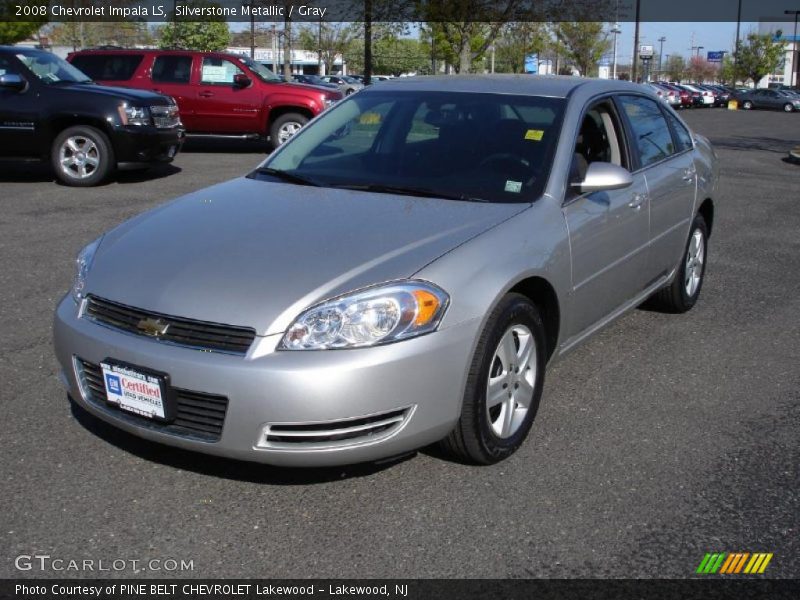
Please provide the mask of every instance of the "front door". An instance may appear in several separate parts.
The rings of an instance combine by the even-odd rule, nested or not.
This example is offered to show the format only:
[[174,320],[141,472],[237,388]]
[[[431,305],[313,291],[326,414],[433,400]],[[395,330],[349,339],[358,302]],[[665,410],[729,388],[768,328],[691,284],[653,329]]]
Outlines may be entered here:
[[[590,328],[634,296],[646,286],[649,236],[649,202],[645,177],[641,174],[633,174],[633,186],[619,190],[598,192],[567,198],[562,210],[568,228],[572,258],[571,321],[567,324],[569,338],[573,338]],[[631,169],[624,133],[617,111],[609,99],[595,105],[587,111],[576,144],[575,160],[580,166],[576,178],[581,179],[586,167],[593,162],[607,162]]]
[[150,73],[150,86],[153,91],[173,97],[178,104],[181,121],[189,132],[197,130],[196,121],[197,117],[196,112],[195,90],[191,80],[193,64],[193,56],[189,54],[159,54],[154,58]]
[[260,122],[261,94],[256,81],[246,87],[240,87],[234,83],[234,75],[245,74],[243,70],[232,61],[221,57],[206,56],[202,58],[199,84],[195,87],[196,101],[196,130],[201,131],[230,134],[267,133],[261,130]]
[[0,88],[0,156],[7,157],[24,158],[35,157],[41,152],[36,139],[41,135],[37,131],[40,126],[37,103],[33,98],[36,94],[36,82],[31,82],[33,78],[23,70],[16,60],[8,56],[0,56],[0,75],[6,74],[22,76],[30,82],[28,87],[22,91]]

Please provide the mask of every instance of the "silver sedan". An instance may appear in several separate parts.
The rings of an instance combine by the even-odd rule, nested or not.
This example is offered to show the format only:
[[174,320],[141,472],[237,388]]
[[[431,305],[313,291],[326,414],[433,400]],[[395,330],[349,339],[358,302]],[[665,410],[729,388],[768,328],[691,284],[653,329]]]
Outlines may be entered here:
[[673,314],[690,310],[700,295],[714,220],[718,166],[711,146],[643,86],[622,82],[538,76],[465,76],[397,79],[364,90],[323,113],[249,175],[193,193],[127,221],[88,245],[78,256],[75,282],[56,310],[54,333],[62,380],[72,400],[97,417],[143,438],[200,452],[281,465],[303,466],[351,463],[395,456],[438,441],[458,459],[484,464],[504,460],[522,444],[531,429],[542,392],[546,366],[643,301]]

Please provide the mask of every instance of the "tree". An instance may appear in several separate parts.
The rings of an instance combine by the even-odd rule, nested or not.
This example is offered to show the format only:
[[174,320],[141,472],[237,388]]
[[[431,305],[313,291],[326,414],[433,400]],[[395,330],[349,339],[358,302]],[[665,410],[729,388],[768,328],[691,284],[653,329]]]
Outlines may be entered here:
[[[202,21],[192,21],[177,19],[174,15],[169,22],[159,29],[159,46],[164,49],[182,49],[206,51],[218,51],[226,49],[230,42],[230,32],[228,26],[223,17],[214,18],[208,17]],[[213,7],[218,7],[218,4],[198,0],[186,4],[192,8]]]
[[548,39],[544,24],[535,22],[513,22],[504,24],[494,45],[496,56],[497,71],[506,72],[521,73],[525,71],[525,60],[528,55],[542,53],[546,48]]
[[576,66],[582,76],[592,76],[596,74],[598,61],[609,51],[611,44],[604,29],[604,24],[600,22],[558,22],[553,27],[553,31],[557,40],[566,48],[568,56]]
[[739,44],[737,56],[737,70],[743,78],[749,78],[756,84],[763,78],[776,70],[784,58],[787,44],[776,40],[780,35],[779,31],[774,38],[772,34],[761,35],[754,33],[748,35],[746,44]]
[[298,32],[298,41],[300,46],[305,49],[313,49],[319,52],[320,60],[325,66],[327,73],[332,73],[336,56],[343,56],[359,33],[359,26],[351,23],[333,23],[321,22],[317,25],[305,25]]
[[427,69],[429,57],[425,47],[420,41],[416,39],[388,36],[376,40],[373,49],[373,58],[374,68],[377,73],[399,75],[403,73],[417,72]]
[[686,72],[688,76],[691,80],[699,83],[716,78],[718,73],[717,67],[712,63],[708,62],[705,58],[699,56],[695,56],[690,59]]
[[[517,7],[521,0],[462,0],[430,1],[418,3],[418,9],[421,20],[427,22],[433,33],[433,38],[443,54],[453,57],[452,61],[458,73],[467,73],[471,71],[473,61],[482,58],[496,38],[503,24],[509,21],[509,17]],[[461,21],[466,14],[477,20],[480,15],[480,20]]]
[[[47,17],[34,18],[30,21],[21,22],[13,20],[15,12],[10,2],[7,3],[0,0],[0,45],[13,44],[28,38],[38,31],[47,21]],[[35,6],[34,2],[26,1],[14,3],[14,4]]]
[[146,23],[137,21],[113,22],[95,22],[72,21],[54,24],[48,35],[54,45],[70,46],[74,49],[100,45],[112,45],[124,47],[132,47],[148,45],[152,43],[152,35]]
[[669,57],[665,64],[664,69],[669,80],[681,83],[680,82],[686,78],[687,67],[684,57],[678,54],[674,54],[669,56]]
[[738,78],[738,74],[739,69],[736,68],[733,57],[726,53],[723,57],[722,63],[719,72],[719,78],[723,84],[735,85]]

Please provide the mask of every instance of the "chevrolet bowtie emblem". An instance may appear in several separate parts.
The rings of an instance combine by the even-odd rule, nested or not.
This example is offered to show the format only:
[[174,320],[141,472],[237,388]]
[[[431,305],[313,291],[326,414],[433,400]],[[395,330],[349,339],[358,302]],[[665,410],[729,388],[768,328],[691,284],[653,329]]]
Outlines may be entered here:
[[137,324],[137,329],[145,335],[155,337],[157,337],[165,334],[169,328],[169,324],[159,319],[147,318],[143,318]]

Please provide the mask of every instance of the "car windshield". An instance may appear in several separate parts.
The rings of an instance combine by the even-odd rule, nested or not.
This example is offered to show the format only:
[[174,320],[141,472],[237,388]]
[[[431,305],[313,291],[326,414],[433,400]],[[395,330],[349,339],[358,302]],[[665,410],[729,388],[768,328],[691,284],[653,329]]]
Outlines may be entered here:
[[20,52],[15,55],[39,80],[46,84],[56,84],[64,82],[71,83],[87,83],[93,81],[89,77],[66,61],[53,54],[42,52]]
[[240,56],[238,59],[263,81],[273,83],[285,81],[279,77],[268,68],[262,64],[255,61],[248,57]]
[[501,94],[401,91],[377,91],[356,95],[338,104],[301,131],[251,175],[257,178],[279,178],[286,181],[329,187],[489,202],[531,202],[541,194],[550,171],[565,101],[557,98]]

